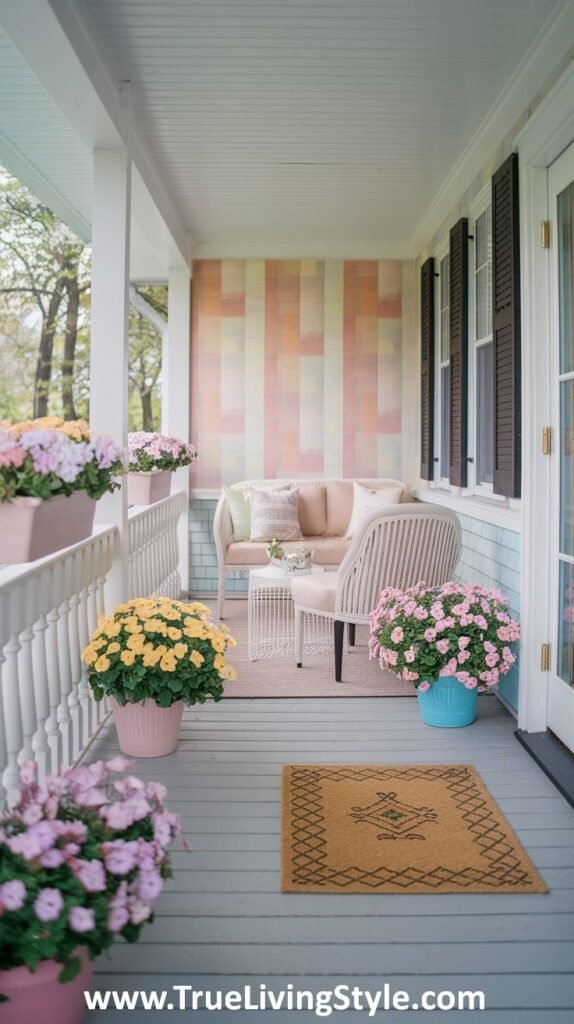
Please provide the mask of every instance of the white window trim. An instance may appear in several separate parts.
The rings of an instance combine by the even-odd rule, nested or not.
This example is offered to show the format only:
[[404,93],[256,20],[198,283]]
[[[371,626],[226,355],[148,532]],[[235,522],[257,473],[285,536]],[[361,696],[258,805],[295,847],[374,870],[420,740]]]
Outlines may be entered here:
[[450,484],[449,479],[440,476],[441,464],[440,466],[442,437],[441,398],[441,371],[442,367],[441,358],[441,287],[440,268],[443,259],[449,255],[449,238],[447,235],[435,252],[434,257],[435,273],[439,274],[435,279],[435,371],[434,394],[434,458],[433,471],[433,486],[439,487],[445,490],[450,490]]
[[415,498],[423,502],[445,506],[460,514],[518,533],[522,533],[522,511],[520,507],[516,507],[519,503],[515,502],[513,507],[503,499],[499,502],[489,497],[459,493],[437,487],[430,488],[421,486],[414,491]]
[[469,360],[469,379],[468,383],[469,399],[468,447],[472,454],[473,462],[469,464],[469,491],[473,495],[497,502],[506,502],[505,498],[494,493],[493,484],[477,483],[477,468],[478,414],[476,398],[477,364],[477,348],[493,340],[493,335],[478,342],[475,336],[476,316],[476,222],[491,204],[491,185],[489,181],[481,190],[470,206],[469,213],[470,230],[473,236],[471,252],[469,254],[469,275],[473,284],[469,289],[469,342],[472,349]]

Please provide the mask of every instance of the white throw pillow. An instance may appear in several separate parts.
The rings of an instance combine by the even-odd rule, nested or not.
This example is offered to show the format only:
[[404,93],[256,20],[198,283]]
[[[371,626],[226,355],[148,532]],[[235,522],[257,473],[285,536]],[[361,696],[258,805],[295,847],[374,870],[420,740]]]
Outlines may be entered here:
[[250,488],[251,514],[251,526],[250,541],[269,541],[275,538],[280,541],[289,541],[300,540],[302,536],[297,509],[299,490],[295,488],[288,491],[269,492]]
[[389,487],[378,489],[372,489],[353,481],[353,507],[351,517],[346,535],[346,539],[352,538],[363,518],[379,508],[400,503],[403,491],[403,487]]

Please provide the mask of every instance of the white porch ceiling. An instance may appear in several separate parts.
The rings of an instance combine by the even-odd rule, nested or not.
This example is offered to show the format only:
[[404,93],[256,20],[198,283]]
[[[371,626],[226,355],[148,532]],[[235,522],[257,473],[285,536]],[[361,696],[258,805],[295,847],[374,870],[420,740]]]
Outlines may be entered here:
[[338,246],[397,250],[414,237],[416,228],[456,162],[550,18],[562,4],[552,0],[186,0],[85,0],[115,78],[132,82],[136,119],[195,244],[206,252],[245,247],[270,251],[278,242],[306,254],[326,255]]
[[92,146],[115,145],[121,116],[120,83],[129,82],[134,114],[134,198],[132,278],[158,280],[193,240],[193,255],[278,256],[412,256],[426,242],[486,157],[503,138],[574,43],[574,0],[19,0],[0,0],[0,91],[0,159],[85,237],[89,237],[92,201]]

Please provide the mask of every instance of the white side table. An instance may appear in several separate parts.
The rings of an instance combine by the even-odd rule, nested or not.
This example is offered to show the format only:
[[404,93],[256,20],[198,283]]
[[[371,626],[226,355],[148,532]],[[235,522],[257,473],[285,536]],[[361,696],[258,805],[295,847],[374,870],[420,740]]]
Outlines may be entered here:
[[[291,575],[272,565],[267,565],[250,570],[248,597],[248,656],[251,661],[267,658],[294,655],[294,607],[291,590]],[[305,621],[305,654],[325,653],[333,649],[332,621],[307,613]],[[324,573],[323,567],[313,565],[311,573]]]

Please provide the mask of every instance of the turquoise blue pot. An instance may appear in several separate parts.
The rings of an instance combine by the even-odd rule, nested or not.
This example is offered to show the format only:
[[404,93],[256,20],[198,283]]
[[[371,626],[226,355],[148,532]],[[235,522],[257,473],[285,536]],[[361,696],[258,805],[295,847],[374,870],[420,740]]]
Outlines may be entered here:
[[423,722],[432,726],[444,728],[457,728],[469,725],[475,720],[478,692],[477,688],[469,690],[453,676],[444,676],[433,682],[430,689],[425,692],[417,691],[420,713]]

